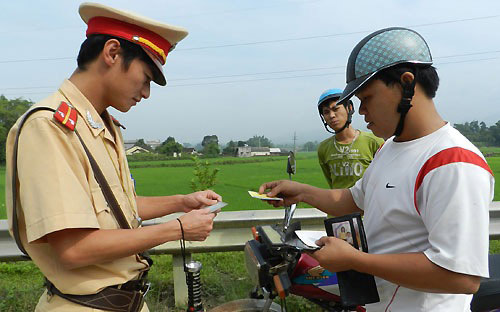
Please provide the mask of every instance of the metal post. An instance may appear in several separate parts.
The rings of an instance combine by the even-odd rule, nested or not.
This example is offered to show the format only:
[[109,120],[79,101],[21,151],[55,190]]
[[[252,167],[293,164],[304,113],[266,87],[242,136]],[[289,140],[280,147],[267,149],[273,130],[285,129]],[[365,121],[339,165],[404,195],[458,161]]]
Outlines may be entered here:
[[[173,254],[173,271],[174,287],[175,307],[186,307],[188,302],[188,292],[186,282],[186,277],[184,269],[183,259],[181,254]],[[191,261],[191,254],[187,252],[186,257],[186,261],[189,262]]]

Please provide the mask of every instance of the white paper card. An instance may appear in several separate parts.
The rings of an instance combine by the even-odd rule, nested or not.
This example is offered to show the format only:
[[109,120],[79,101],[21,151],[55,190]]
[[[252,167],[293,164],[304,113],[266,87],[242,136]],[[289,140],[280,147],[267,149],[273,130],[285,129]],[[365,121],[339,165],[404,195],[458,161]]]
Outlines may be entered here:
[[251,197],[263,200],[273,200],[280,201],[284,199],[277,197],[269,197],[265,194],[260,194],[257,192],[252,191],[248,191],[248,192]]
[[321,246],[316,245],[315,241],[319,239],[324,236],[327,236],[326,231],[314,231],[302,230],[298,230],[294,232],[304,244],[310,247],[316,248]]
[[206,208],[210,208],[210,212],[212,213],[219,212],[223,207],[227,205],[227,203],[220,201],[222,202],[219,202],[211,206],[209,206]]

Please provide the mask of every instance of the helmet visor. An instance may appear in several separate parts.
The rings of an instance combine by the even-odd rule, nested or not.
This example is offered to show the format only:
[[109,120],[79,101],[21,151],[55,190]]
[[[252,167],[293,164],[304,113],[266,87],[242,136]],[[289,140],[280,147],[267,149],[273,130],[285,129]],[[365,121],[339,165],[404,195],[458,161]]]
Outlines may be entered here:
[[375,72],[366,75],[358,78],[348,83],[338,101],[338,104],[343,104],[347,101],[360,89],[377,73]]

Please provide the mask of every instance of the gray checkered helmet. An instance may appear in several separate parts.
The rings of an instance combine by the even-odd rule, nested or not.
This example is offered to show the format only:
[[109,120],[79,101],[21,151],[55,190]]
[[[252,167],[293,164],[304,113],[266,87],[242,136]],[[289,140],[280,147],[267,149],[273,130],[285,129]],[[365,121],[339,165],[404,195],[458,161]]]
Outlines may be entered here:
[[410,29],[399,27],[393,27],[377,31],[369,35],[359,42],[352,51],[348,60],[346,78],[347,85],[344,90],[338,102],[343,102],[351,98],[353,94],[369,81],[375,75],[382,70],[399,64],[408,63],[417,65],[428,66],[432,64],[432,58],[429,47],[423,38],[416,32]]

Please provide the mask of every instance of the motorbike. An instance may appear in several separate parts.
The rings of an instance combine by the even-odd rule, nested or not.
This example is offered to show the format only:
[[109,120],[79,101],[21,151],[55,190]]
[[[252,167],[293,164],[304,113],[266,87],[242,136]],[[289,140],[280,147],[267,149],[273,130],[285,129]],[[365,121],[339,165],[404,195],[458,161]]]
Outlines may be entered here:
[[[285,214],[282,224],[257,226],[252,228],[254,239],[247,242],[244,249],[246,268],[253,282],[257,285],[250,293],[250,298],[226,303],[211,310],[212,312],[227,311],[269,311],[273,312],[286,311],[286,298],[291,294],[303,297],[317,305],[326,311],[338,312],[343,311],[366,311],[362,306],[346,306],[342,304],[336,274],[322,268],[316,260],[303,251],[308,248],[293,233],[300,228],[300,222],[291,223],[296,206],[285,207]],[[287,171],[290,181],[292,176],[296,171],[296,162],[293,152],[290,152],[287,162]],[[274,298],[280,298],[281,305],[274,302]]]

